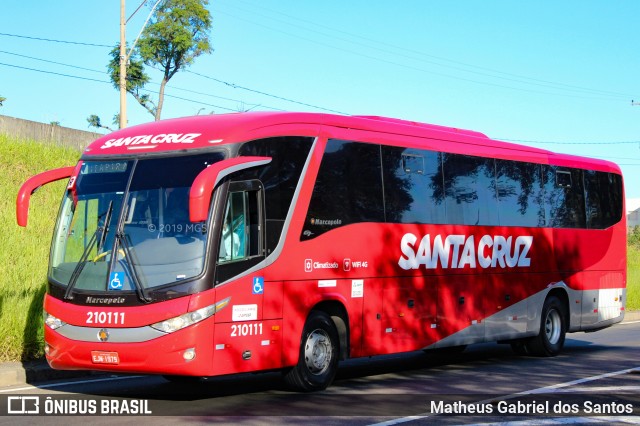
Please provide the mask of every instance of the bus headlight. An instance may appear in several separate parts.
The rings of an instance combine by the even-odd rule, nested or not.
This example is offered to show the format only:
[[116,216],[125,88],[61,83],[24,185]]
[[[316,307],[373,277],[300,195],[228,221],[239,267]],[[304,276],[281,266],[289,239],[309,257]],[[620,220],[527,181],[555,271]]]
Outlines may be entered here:
[[167,333],[171,333],[200,322],[210,317],[223,308],[229,303],[230,297],[222,301],[212,305],[175,317],[151,325],[151,327]]
[[66,323],[50,314],[45,311],[43,311],[43,318],[44,322],[47,326],[53,330],[57,329],[66,324]]

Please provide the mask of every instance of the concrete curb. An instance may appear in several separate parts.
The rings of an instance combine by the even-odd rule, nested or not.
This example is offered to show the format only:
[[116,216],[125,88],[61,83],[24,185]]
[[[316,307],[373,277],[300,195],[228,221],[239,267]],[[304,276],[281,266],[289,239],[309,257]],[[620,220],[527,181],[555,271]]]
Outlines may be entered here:
[[[45,382],[53,380],[68,379],[91,376],[102,376],[113,373],[80,370],[74,371],[53,370],[44,360],[38,360],[21,363],[15,362],[0,363],[0,387],[5,387]],[[636,321],[640,321],[640,311],[626,311],[623,323]]]
[[29,384],[32,383],[39,383],[53,380],[68,379],[96,375],[104,375],[109,373],[81,370],[75,370],[71,371],[65,370],[55,370],[51,368],[45,360],[35,360],[22,363],[20,362],[12,362],[0,363],[0,387],[4,387]]

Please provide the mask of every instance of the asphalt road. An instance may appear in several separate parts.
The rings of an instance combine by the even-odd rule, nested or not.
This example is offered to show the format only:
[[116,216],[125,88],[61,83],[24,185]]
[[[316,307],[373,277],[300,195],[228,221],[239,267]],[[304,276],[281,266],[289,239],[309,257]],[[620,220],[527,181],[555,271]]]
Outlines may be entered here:
[[[270,425],[275,424],[343,424],[352,426],[364,424],[455,424],[512,422],[517,425],[579,423],[640,424],[640,321],[618,325],[595,333],[569,334],[562,354],[554,358],[540,358],[515,355],[508,345],[484,344],[471,346],[461,354],[416,352],[398,355],[351,360],[342,364],[337,379],[327,391],[310,394],[290,393],[281,382],[279,373],[264,373],[210,379],[200,383],[176,384],[154,376],[106,376],[10,387],[0,391],[0,414],[22,409],[40,410],[41,416],[13,414],[0,417],[0,423],[13,424],[82,425],[131,424],[194,424],[209,423]],[[92,416],[60,416],[74,411],[87,412]],[[133,413],[129,416],[93,415],[95,413]],[[137,415],[136,411],[151,411],[152,414]]]

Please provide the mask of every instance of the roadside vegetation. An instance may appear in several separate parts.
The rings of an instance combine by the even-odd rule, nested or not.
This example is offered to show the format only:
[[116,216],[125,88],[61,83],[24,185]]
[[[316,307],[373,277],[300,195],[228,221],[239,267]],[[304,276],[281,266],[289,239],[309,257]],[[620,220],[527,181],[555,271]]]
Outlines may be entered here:
[[31,200],[28,228],[17,227],[15,216],[15,200],[20,185],[29,177],[46,170],[75,164],[81,153],[76,150],[32,141],[20,140],[3,135],[0,136],[0,220],[0,361],[27,360],[43,356],[42,319],[42,304],[45,288],[49,250],[55,218],[66,183],[62,181],[47,185],[38,190]]
[[640,310],[640,226],[636,226],[628,237],[628,266],[627,289],[627,301],[626,306],[627,310]]
[[[0,134],[0,165],[3,169],[0,178],[0,325],[0,362],[35,359],[43,356],[42,305],[45,290],[49,250],[54,223],[66,181],[57,182],[41,188],[31,199],[29,226],[25,228],[17,227],[15,220],[15,200],[20,185],[29,177],[46,170],[75,164],[81,154],[77,150],[32,141],[16,139]],[[627,310],[640,310],[640,226],[629,236],[627,298]]]

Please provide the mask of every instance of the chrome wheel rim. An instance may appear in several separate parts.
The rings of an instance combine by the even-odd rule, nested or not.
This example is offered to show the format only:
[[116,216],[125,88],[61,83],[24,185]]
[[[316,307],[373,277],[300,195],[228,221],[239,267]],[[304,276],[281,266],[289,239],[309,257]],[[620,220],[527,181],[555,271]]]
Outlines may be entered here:
[[327,371],[331,363],[332,355],[332,347],[330,337],[324,330],[316,329],[309,334],[306,340],[304,354],[306,366],[311,373],[315,375],[319,375]]
[[560,315],[558,311],[552,308],[547,314],[545,322],[545,332],[547,339],[550,344],[554,345],[558,343],[560,339],[561,329],[561,320]]

